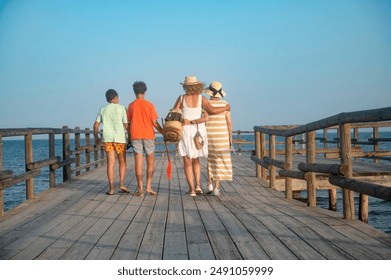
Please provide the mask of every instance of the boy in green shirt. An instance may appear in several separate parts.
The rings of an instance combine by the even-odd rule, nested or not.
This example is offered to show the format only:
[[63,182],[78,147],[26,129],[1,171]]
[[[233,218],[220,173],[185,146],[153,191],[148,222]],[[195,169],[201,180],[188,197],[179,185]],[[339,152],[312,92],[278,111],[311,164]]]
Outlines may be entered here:
[[[119,165],[119,169],[120,183],[119,187],[120,191],[128,193],[129,192],[124,185],[124,181],[126,170],[126,145],[127,143],[125,131],[127,131],[128,127],[127,112],[125,107],[119,104],[118,105],[119,100],[117,92],[110,88],[106,93],[106,99],[108,104],[100,109],[94,124],[94,128],[95,144],[98,145],[103,142],[107,157],[107,175],[109,183],[109,191],[105,193],[109,195],[114,195],[114,176],[115,154],[117,154]],[[99,131],[99,127],[102,122],[104,126],[103,131],[103,139],[101,140],[98,135]]]

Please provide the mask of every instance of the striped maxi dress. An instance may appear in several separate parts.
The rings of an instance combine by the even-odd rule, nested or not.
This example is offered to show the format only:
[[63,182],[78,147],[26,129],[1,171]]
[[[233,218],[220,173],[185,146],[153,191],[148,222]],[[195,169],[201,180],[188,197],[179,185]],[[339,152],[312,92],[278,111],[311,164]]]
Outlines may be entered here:
[[[229,133],[224,111],[224,113],[219,114],[215,115],[209,115],[209,119],[206,123],[207,134],[208,140],[208,176],[214,181],[221,181],[223,180],[232,181],[232,170],[231,153],[229,141]],[[224,100],[219,99],[215,100],[211,99],[209,101],[213,107],[224,107],[228,103]]]

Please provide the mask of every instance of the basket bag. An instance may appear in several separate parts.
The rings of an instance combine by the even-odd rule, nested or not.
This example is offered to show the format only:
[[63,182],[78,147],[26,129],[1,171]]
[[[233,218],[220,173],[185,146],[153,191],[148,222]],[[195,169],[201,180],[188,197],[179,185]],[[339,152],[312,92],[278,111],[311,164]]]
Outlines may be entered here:
[[174,142],[178,142],[182,137],[182,124],[183,120],[182,115],[182,110],[178,109],[172,109],[168,114],[165,119],[165,121],[163,127],[163,131],[164,141]]

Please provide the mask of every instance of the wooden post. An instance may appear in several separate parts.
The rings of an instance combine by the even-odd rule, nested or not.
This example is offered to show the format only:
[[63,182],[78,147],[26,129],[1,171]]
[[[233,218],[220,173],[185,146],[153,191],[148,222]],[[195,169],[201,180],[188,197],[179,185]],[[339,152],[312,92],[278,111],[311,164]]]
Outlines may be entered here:
[[[327,143],[328,137],[328,129],[326,128],[324,129],[323,130],[323,138],[324,142],[323,146],[325,150],[326,149],[328,148],[328,141]],[[327,153],[325,152],[324,154],[324,158],[327,158]]]
[[[337,190],[335,189],[330,189],[328,190],[329,202],[329,207],[328,209],[332,211],[337,211]],[[327,149],[328,147],[328,141],[327,143],[328,137],[328,130],[326,127],[324,130],[324,148]],[[324,157],[327,158],[327,153],[324,153]]]
[[[353,128],[353,138],[359,140],[359,132],[357,127]],[[359,159],[359,157],[354,157],[353,160],[355,160]],[[353,144],[353,146],[358,146],[360,145]]]
[[[63,151],[63,160],[69,160],[70,158],[70,134],[67,126],[63,126],[63,141],[62,145]],[[70,180],[71,176],[71,164],[68,164],[63,167],[63,182]]]
[[241,131],[239,130],[237,131],[237,135],[238,145],[237,143],[238,149],[238,155],[241,155],[241,150],[242,152],[241,146],[240,139],[241,141],[240,134],[241,136]]
[[[293,160],[292,157],[292,137],[285,137],[285,160],[286,170],[288,170],[292,171]],[[285,180],[285,196],[287,199],[291,199],[293,198],[292,187],[292,178],[288,177],[286,177]]]
[[[375,156],[374,161],[375,163],[379,163],[379,161],[376,157],[377,153],[379,150],[379,142],[377,141],[375,141],[373,147],[374,154]],[[379,138],[379,132],[378,127],[373,127],[373,138]]]
[[[275,135],[269,135],[269,156],[271,159],[275,159],[276,152],[275,141]],[[269,170],[269,185],[272,189],[275,185],[276,177],[276,169],[274,165],[270,165]]]
[[[85,133],[85,143],[87,147],[90,147],[91,146],[90,133],[90,129],[88,128],[86,128]],[[91,154],[89,149],[87,149],[86,152],[86,164],[89,164],[91,159]],[[86,172],[90,171],[90,167],[86,168]]]
[[[25,136],[25,170],[28,171],[29,171],[27,168],[27,164],[33,162],[33,153],[32,134],[30,133],[26,135]],[[26,199],[34,199],[34,178],[31,178],[26,180]]]
[[328,190],[329,198],[329,210],[333,211],[337,211],[337,190],[335,189],[330,189]]
[[[261,147],[260,132],[255,132],[255,136],[254,134],[255,140],[255,154],[257,157],[262,159],[261,156]],[[258,164],[256,162],[256,176],[257,178],[261,178],[261,171],[262,167]]]
[[[49,158],[54,157],[55,155],[55,135],[54,133],[50,133],[49,136]],[[54,188],[55,186],[55,171],[50,165],[49,168],[49,184],[50,188]]]
[[[346,176],[346,177],[351,178],[353,177],[352,167],[351,154],[351,141],[350,128],[350,124],[339,124],[339,138],[340,152],[341,164],[344,164],[348,166],[348,170]],[[353,192],[344,188],[342,191],[343,199],[343,214],[345,219],[354,219],[354,199]]]
[[[260,135],[260,158],[263,159],[263,158],[266,154],[266,144],[265,135],[266,134],[262,133]],[[261,177],[263,180],[267,180],[267,170],[265,168],[261,167]]]
[[[80,150],[81,145],[80,136],[80,127],[75,127],[75,149],[76,151]],[[76,168],[80,167],[81,163],[80,159],[80,155],[78,152],[75,156],[75,160]],[[76,174],[76,176],[78,176],[80,175],[80,171],[77,171]]]
[[[311,207],[316,207],[316,182],[315,173],[313,172],[308,172],[307,181],[307,205]],[[315,163],[316,152],[315,141],[315,131],[310,131],[306,133],[306,162],[309,163]]]
[[368,203],[368,195],[362,194],[360,194],[359,197],[359,210],[358,214],[359,220],[364,221],[362,222],[368,223],[368,208],[369,210]]

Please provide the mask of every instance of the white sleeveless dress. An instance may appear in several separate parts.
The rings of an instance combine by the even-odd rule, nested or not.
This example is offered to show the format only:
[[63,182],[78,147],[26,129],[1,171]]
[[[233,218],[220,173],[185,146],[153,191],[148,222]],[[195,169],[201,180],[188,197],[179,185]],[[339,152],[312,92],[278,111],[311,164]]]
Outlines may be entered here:
[[[204,146],[199,150],[196,149],[193,138],[197,131],[197,125],[195,124],[183,125],[182,138],[178,144],[178,152],[180,156],[185,156],[189,158],[208,157],[208,145],[206,128],[205,123],[199,123],[198,126],[198,130],[203,138],[204,140]],[[199,95],[198,104],[197,108],[191,108],[187,106],[186,102],[184,97],[182,95],[182,102],[183,106],[182,110],[183,118],[191,121],[197,119],[201,118],[202,112],[202,95]]]

